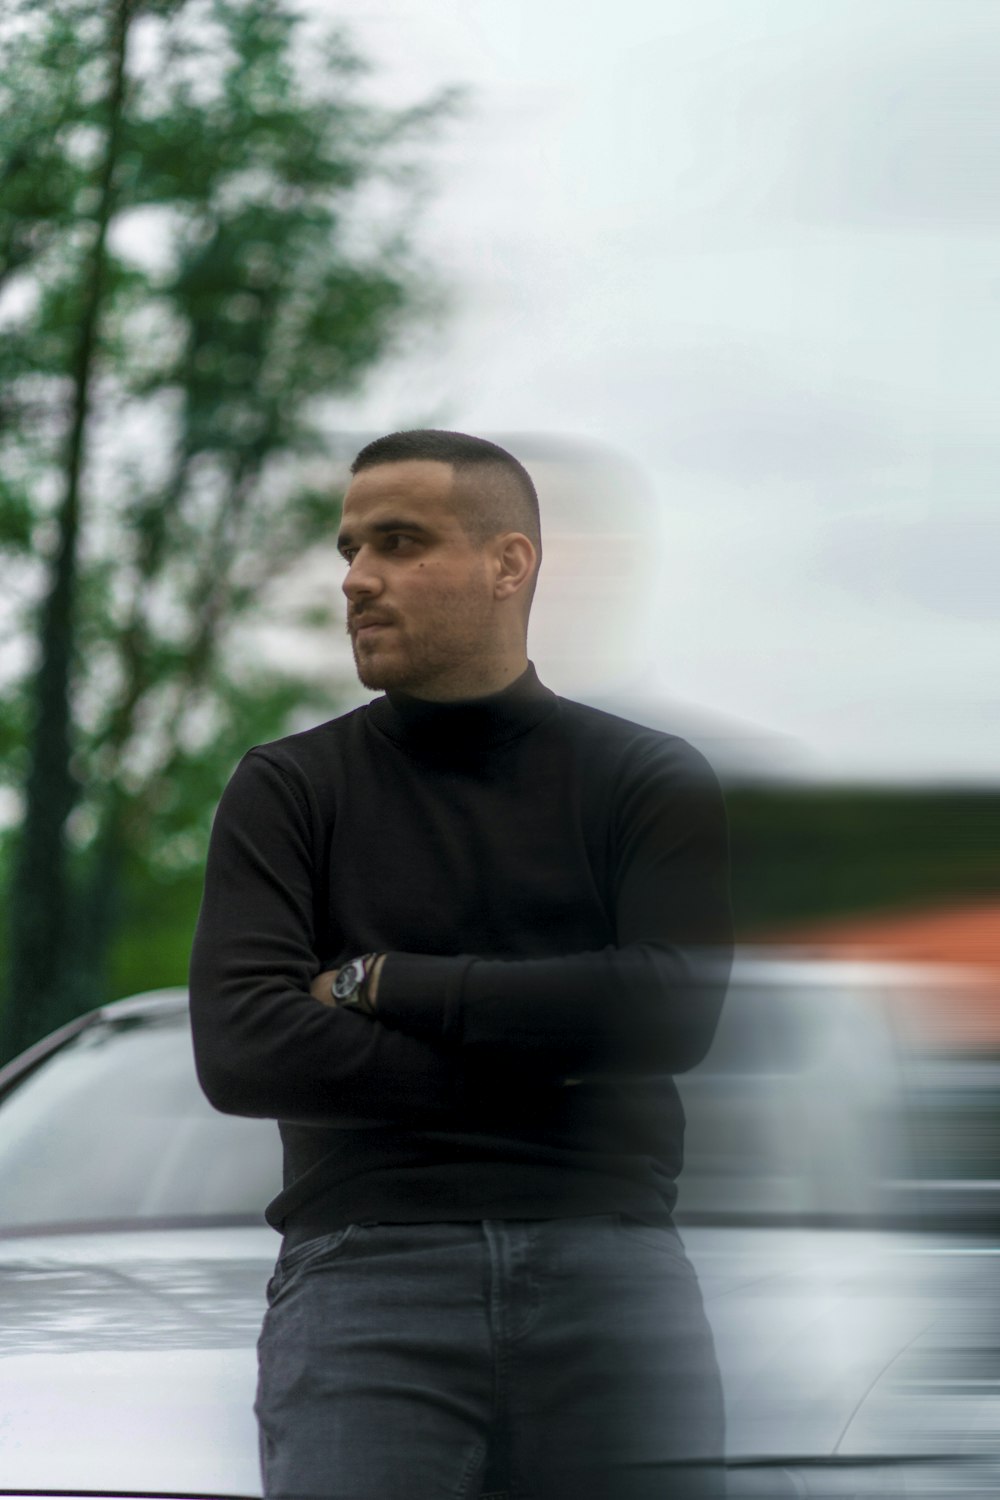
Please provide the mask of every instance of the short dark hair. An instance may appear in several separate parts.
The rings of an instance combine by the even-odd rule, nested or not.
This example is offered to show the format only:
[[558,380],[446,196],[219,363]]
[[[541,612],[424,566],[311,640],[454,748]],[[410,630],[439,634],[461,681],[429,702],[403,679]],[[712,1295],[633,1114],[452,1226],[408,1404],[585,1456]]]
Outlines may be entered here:
[[541,541],[538,499],[534,484],[525,467],[504,448],[488,440],[459,432],[431,429],[399,431],[376,439],[361,449],[351,466],[351,475],[377,465],[414,460],[436,461],[451,465],[462,490],[459,516],[468,534],[481,543],[505,531],[520,531],[529,537],[541,557]]

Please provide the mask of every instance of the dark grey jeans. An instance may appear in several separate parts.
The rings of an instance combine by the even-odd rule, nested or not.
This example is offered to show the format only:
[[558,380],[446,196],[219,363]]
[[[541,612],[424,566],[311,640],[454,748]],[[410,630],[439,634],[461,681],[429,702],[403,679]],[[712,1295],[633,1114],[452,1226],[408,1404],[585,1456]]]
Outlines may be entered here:
[[716,1361],[697,1280],[676,1232],[607,1215],[573,1219],[357,1225],[302,1243],[280,1256],[268,1290],[268,1306],[258,1346],[260,1373],[256,1405],[265,1493],[272,1500],[473,1500],[484,1495],[530,1500],[671,1500],[721,1495],[722,1401]]

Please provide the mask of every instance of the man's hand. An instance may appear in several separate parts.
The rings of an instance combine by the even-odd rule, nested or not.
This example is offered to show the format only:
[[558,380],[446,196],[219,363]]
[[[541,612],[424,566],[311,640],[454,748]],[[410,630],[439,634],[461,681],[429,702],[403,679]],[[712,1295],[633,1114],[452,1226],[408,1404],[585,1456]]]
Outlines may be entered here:
[[332,992],[332,984],[340,970],[334,969],[322,971],[313,978],[310,985],[310,994],[323,1003],[332,1007],[336,1007],[336,1001]]
[[[335,1008],[337,1003],[332,991],[332,986],[340,969],[323,970],[314,977],[310,984],[310,994],[323,1003]],[[365,986],[367,998],[374,1009],[377,1005],[377,995],[380,976],[386,955],[381,953],[374,964]]]

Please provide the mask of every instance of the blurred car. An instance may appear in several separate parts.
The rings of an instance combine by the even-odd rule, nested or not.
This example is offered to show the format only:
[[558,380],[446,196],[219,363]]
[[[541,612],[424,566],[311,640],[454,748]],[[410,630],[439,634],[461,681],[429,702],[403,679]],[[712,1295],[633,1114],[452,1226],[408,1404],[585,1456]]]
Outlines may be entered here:
[[[1000,1428],[1000,1259],[989,1242],[935,1228],[893,1230],[912,1132],[909,1064],[895,1018],[904,981],[898,972],[744,959],[739,961],[716,1042],[705,1063],[679,1081],[688,1115],[688,1166],[682,1179],[681,1222],[715,1335],[726,1396],[730,1496],[931,1496],[1000,1494],[995,1435]],[[0,1495],[254,1497],[260,1493],[254,1416],[255,1346],[278,1240],[261,1215],[282,1177],[275,1123],[222,1116],[209,1108],[194,1079],[185,993],[173,989],[120,1001],[77,1019],[0,1071]]]
[[688,1125],[679,1210],[691,1221],[712,1219],[832,1224],[859,1223],[996,1228],[1000,1214],[1000,1058],[963,1040],[956,1016],[987,1004],[1000,1014],[1000,987],[995,979],[951,965],[797,959],[757,950],[739,963],[711,1050],[701,1066],[677,1078]]

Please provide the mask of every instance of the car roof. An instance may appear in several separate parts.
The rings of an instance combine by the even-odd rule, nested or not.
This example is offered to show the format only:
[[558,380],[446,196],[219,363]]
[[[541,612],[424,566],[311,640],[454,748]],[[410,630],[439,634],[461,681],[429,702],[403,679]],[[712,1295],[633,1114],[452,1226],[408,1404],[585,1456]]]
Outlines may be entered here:
[[184,987],[175,986],[146,991],[104,1004],[91,1013],[96,1018],[104,1018],[116,1020],[137,1017],[157,1017],[183,1012],[188,1008],[188,992]]
[[780,985],[844,985],[861,987],[879,984],[900,985],[932,985],[956,982],[970,977],[967,966],[870,959],[837,959],[808,956],[786,948],[744,947],[737,949],[732,976],[737,980]]

